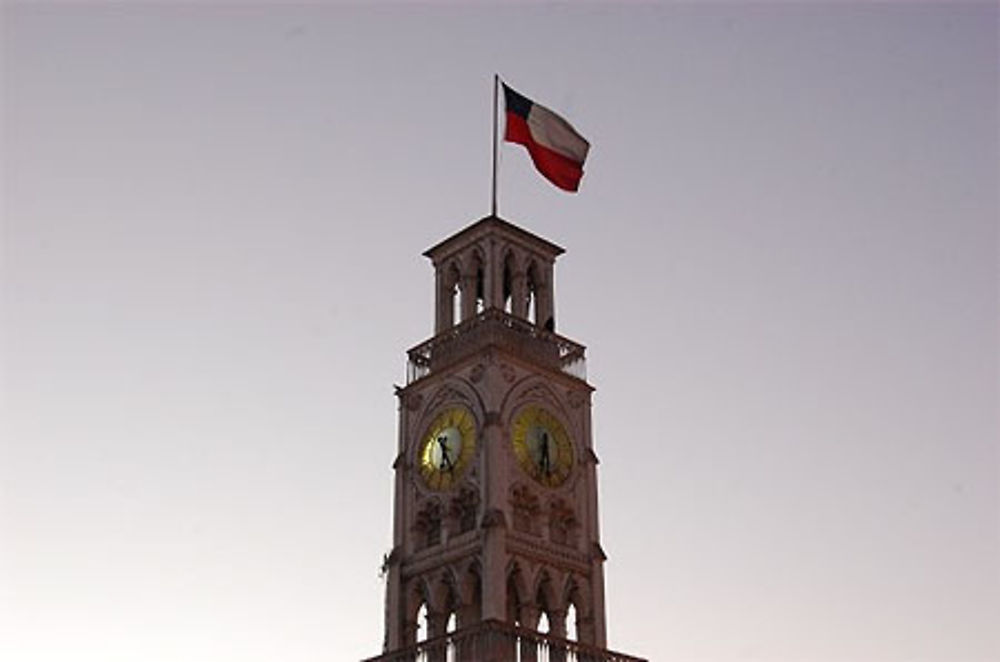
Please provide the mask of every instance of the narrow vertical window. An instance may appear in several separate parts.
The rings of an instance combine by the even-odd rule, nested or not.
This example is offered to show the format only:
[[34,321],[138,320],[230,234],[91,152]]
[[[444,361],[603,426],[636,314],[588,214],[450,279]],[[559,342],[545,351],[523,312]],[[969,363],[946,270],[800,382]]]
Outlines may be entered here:
[[539,282],[536,265],[532,263],[527,272],[527,320],[534,324],[537,324],[537,311]]
[[503,279],[502,285],[503,307],[506,313],[511,314],[513,310],[513,282],[514,272],[513,257],[511,253],[507,253],[504,260],[502,280]]
[[418,642],[425,641],[428,637],[428,616],[426,603],[422,603],[417,613],[416,620],[416,641]]
[[451,325],[458,325],[462,320],[462,309],[461,305],[463,293],[461,286],[461,276],[457,265],[453,263],[449,266],[447,279],[450,301],[447,303],[451,311]]

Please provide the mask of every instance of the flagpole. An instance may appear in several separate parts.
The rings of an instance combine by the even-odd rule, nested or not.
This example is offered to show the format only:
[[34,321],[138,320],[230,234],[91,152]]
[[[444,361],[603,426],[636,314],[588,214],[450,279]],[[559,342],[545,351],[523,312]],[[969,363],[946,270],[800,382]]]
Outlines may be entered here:
[[491,215],[497,217],[497,180],[498,158],[498,128],[497,130],[498,118],[497,110],[498,104],[498,97],[499,77],[496,73],[494,76],[493,95],[493,151],[492,155],[493,159],[492,168],[492,196]]

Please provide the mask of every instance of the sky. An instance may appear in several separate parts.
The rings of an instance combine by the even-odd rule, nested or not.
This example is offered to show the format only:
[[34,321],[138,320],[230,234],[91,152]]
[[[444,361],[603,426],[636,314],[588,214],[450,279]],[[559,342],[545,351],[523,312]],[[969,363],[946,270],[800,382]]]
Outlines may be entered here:
[[982,662],[1000,659],[1000,536],[998,203],[998,6],[994,3],[670,3],[211,3],[5,2],[2,7],[2,367],[0,426],[0,659],[16,662],[301,662],[361,659],[381,652],[383,622],[380,559],[389,548],[396,411],[393,385],[403,382],[405,351],[433,334],[433,271],[420,252],[490,212],[492,75],[568,118],[592,145],[579,194],[564,194],[536,175],[522,147],[500,146],[499,215],[566,248],[555,269],[558,330],[588,347],[606,574],[609,647],[658,661]]

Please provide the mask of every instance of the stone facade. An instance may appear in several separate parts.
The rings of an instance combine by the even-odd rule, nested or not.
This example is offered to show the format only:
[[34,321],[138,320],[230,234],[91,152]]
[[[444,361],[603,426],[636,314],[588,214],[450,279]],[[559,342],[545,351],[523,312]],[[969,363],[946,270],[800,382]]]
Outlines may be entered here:
[[555,258],[564,251],[556,245],[495,217],[486,217],[426,251],[435,268],[436,296],[435,337],[410,350],[408,383],[397,390],[399,405],[398,455],[395,462],[394,547],[386,562],[387,577],[385,655],[414,649],[419,639],[439,640],[450,631],[473,632],[495,623],[529,635],[547,621],[549,639],[560,640],[571,634],[580,647],[602,651],[606,645],[603,562],[598,523],[597,459],[592,447],[590,386],[583,375],[584,347],[556,334],[553,279]]

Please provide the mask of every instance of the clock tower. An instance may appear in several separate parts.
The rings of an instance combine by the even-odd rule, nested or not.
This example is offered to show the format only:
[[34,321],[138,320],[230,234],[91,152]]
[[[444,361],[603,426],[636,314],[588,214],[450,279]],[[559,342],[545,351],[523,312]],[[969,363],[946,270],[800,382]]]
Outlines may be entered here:
[[395,463],[393,548],[386,560],[385,652],[368,662],[425,661],[431,662],[636,661],[633,657],[607,651],[603,567],[605,556],[600,544],[596,458],[591,441],[591,387],[585,379],[585,347],[555,332],[554,265],[563,248],[492,215],[469,226],[425,251],[435,271],[435,335],[408,351],[407,383],[398,389],[399,435]]

